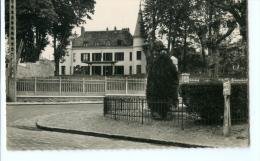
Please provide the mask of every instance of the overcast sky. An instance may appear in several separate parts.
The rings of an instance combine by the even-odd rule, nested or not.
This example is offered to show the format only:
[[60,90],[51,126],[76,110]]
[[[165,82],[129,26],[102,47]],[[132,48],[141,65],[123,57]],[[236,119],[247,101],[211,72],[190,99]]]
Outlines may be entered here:
[[[133,34],[135,27],[136,24],[139,7],[140,0],[96,0],[95,10],[95,14],[93,15],[92,16],[92,20],[86,20],[86,24],[81,25],[84,26],[86,31],[95,31],[106,30],[107,26],[111,31],[116,25],[117,29],[126,28],[130,28],[130,32]],[[43,57],[49,59],[53,59],[53,48],[49,45],[45,50],[43,54],[42,55]],[[80,34],[80,27],[78,27],[73,30],[73,34],[76,30],[77,34]]]

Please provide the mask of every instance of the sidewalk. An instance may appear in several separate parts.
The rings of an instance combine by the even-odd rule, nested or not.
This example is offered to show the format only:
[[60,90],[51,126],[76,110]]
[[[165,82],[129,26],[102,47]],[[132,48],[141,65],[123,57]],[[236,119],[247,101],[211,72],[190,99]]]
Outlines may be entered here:
[[37,127],[46,130],[54,131],[59,132],[70,133],[103,137],[120,139],[133,141],[153,143],[165,145],[170,145],[184,147],[248,147],[248,125],[236,125],[232,126],[231,135],[230,137],[226,137],[222,136],[222,127],[202,126],[195,125],[192,127],[188,127],[183,130],[179,127],[175,127],[164,124],[160,122],[154,122],[150,124],[145,124],[143,125],[139,123],[129,122],[121,120],[113,120],[113,119],[104,117],[101,113],[90,113],[80,111],[82,112],[74,112],[51,115],[38,119],[36,123]]

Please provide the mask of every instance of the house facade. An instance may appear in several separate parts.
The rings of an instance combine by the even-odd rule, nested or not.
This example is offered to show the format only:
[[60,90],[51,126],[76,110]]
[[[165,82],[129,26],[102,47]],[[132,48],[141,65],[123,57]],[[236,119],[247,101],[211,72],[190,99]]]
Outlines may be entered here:
[[87,31],[82,27],[80,36],[72,39],[66,55],[62,59],[60,62],[59,68],[60,75],[99,75],[103,76],[120,75],[131,75],[146,74],[146,58],[143,50],[144,40],[141,33],[141,23],[142,15],[140,11],[139,12],[135,30],[134,35],[131,35],[129,28],[124,28],[120,30],[116,29],[116,26],[113,30],[97,31]]

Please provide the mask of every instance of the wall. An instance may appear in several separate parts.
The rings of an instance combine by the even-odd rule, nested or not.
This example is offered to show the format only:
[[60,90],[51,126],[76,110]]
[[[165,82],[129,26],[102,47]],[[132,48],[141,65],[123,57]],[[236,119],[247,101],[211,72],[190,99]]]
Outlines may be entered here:
[[49,77],[54,76],[55,66],[54,67],[54,62],[49,60],[41,60],[35,63],[19,63],[17,69],[17,78],[35,77]]

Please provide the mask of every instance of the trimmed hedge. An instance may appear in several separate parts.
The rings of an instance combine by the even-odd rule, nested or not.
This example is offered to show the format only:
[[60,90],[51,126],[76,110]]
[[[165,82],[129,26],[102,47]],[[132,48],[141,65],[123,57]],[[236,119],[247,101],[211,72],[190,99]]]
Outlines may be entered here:
[[[223,83],[219,81],[213,82],[202,82],[198,83],[182,84],[180,88],[181,90],[181,96],[183,97],[183,101],[187,106],[187,111],[194,114],[198,115],[202,121],[210,124],[215,123],[219,123],[223,122],[224,108]],[[243,122],[248,120],[248,99],[247,95],[248,91],[247,83],[231,83],[231,96],[230,100],[231,116],[232,123],[243,121]]]
[[[167,114],[170,110],[171,106],[177,106],[178,94],[178,82],[179,84],[178,73],[176,67],[172,62],[172,61],[169,56],[165,55],[159,55],[153,64],[148,74],[147,83],[146,94],[148,105],[148,106],[151,110],[152,116],[155,119],[159,119],[163,120],[167,119]],[[160,102],[162,102],[158,104],[154,103],[155,101]]]

